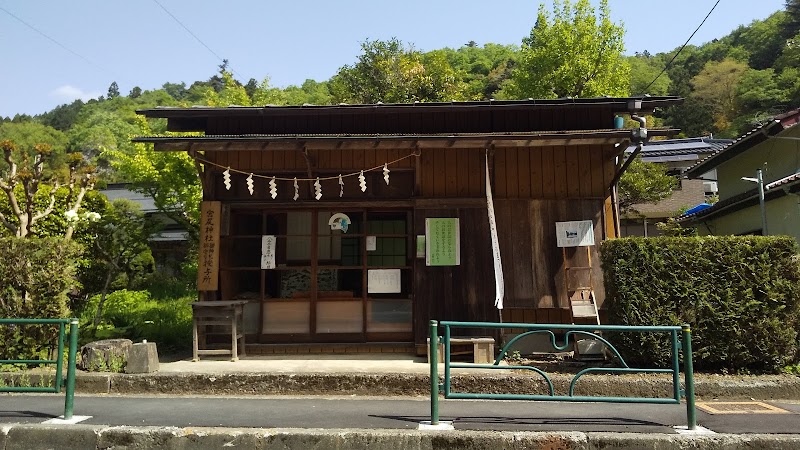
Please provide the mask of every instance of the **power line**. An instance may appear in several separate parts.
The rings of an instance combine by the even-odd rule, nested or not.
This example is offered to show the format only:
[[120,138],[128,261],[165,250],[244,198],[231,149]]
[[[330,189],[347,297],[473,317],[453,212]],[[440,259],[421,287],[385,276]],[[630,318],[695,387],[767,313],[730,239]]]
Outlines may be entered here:
[[[177,23],[187,32],[213,55],[218,59],[225,64],[226,60],[220,56],[215,52],[196,35],[174,15],[168,10],[157,0],[153,0],[157,5]],[[241,79],[241,75],[236,72],[232,67],[230,71],[235,74]]]
[[667,64],[666,64],[664,69],[653,79],[644,90],[642,94],[646,93],[649,89],[655,82],[671,65],[684,48],[688,45],[689,42],[697,32],[703,25],[714,10],[720,2],[722,0],[717,0],[717,1],[703,20],[686,41]]
[[95,63],[86,57],[67,47],[55,39],[46,34],[1,6],[0,5],[0,10],[4,12],[21,23],[68,52],[81,59],[85,62],[94,67],[101,70],[114,77],[116,77],[116,75],[110,71]]

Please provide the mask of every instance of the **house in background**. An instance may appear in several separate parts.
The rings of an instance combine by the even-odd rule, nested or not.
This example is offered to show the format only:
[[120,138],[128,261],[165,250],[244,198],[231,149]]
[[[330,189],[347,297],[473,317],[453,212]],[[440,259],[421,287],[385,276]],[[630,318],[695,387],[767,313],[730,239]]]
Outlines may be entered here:
[[149,245],[158,271],[174,274],[180,270],[180,265],[185,262],[189,252],[189,236],[186,230],[174,221],[170,219],[156,207],[153,198],[145,194],[131,190],[128,183],[111,183],[104,189],[98,190],[111,202],[118,199],[124,199],[129,200],[137,204],[144,215],[150,219],[158,222],[161,226],[160,230],[149,238]]
[[[755,234],[792,236],[800,241],[800,125],[800,108],[775,117],[740,137],[690,168],[687,173],[690,178],[697,178],[712,170],[717,170],[719,201],[711,207],[679,217],[681,225],[696,227],[701,235],[740,235]],[[761,170],[764,198],[762,209],[757,178],[758,170]],[[766,223],[766,231],[763,225],[762,212]]]
[[[694,138],[655,140],[645,143],[640,153],[641,159],[645,162],[656,163],[666,166],[668,174],[674,176],[679,182],[671,196],[655,204],[638,204],[634,206],[635,211],[620,217],[621,236],[657,236],[662,233],[655,225],[679,214],[681,210],[686,210],[708,201],[717,194],[716,171],[712,170],[696,179],[688,179],[685,174],[687,169],[706,157],[714,153],[733,141],[728,139],[715,139],[711,137],[698,137]],[[636,146],[631,146],[626,150],[626,154],[632,153]]]
[[[582,277],[594,282],[597,303],[601,308],[605,298],[597,249],[602,240],[619,236],[612,184],[619,175],[618,156],[639,130],[614,129],[615,114],[641,114],[681,102],[677,97],[648,97],[360,105],[206,108],[158,108],[138,111],[148,118],[166,118],[169,131],[195,134],[141,137],[133,141],[153,144],[156,151],[185,151],[202,165],[203,204],[199,289],[203,300],[212,304],[223,299],[242,302],[249,353],[271,352],[303,343],[313,349],[336,345],[343,351],[386,346],[387,351],[413,351],[424,355],[430,320],[498,322],[501,316],[495,306],[495,261],[487,208],[487,185],[491,185],[505,288],[503,322],[572,323],[565,267],[583,268]],[[557,246],[556,222],[582,221],[596,245],[563,250]],[[649,136],[672,136],[675,129],[650,129]]]

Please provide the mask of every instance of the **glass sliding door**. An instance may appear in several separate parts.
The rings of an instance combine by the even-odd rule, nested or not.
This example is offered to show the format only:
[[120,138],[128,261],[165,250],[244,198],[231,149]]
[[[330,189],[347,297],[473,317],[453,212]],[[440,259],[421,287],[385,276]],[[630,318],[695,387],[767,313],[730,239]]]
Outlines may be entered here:
[[259,342],[335,342],[410,341],[412,337],[412,272],[410,224],[411,213],[407,211],[376,212],[365,210],[291,210],[287,211],[232,209],[229,236],[223,236],[222,299],[249,299],[252,303],[247,305],[247,333],[256,333]]

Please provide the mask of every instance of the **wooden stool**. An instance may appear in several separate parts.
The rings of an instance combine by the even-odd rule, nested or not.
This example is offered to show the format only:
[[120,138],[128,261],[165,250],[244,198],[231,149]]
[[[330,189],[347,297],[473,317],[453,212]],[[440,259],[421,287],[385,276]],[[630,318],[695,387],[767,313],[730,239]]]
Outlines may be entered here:
[[[494,338],[488,337],[450,337],[451,356],[456,355],[472,354],[473,358],[473,363],[480,364],[492,364],[494,361]],[[441,341],[438,345],[438,350],[437,354],[439,363],[443,362],[444,350],[444,345]],[[454,347],[468,347],[464,350],[454,349]],[[430,347],[430,338],[428,338],[428,350]],[[428,362],[430,362],[430,355],[428,355]],[[468,348],[471,344],[471,349]]]
[[[238,351],[241,347],[241,354],[245,357],[245,339],[243,323],[243,306],[248,302],[244,299],[234,301],[200,301],[192,303],[193,313],[193,361],[198,361],[200,355],[231,355],[231,361],[238,361]],[[207,345],[206,338],[207,334],[204,327],[212,325],[221,326],[230,329],[231,349],[199,349],[201,341],[203,346]]]

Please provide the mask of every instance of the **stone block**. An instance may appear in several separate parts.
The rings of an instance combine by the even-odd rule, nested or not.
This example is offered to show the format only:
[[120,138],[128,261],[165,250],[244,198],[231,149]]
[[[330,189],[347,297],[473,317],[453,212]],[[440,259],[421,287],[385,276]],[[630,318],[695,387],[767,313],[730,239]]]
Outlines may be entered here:
[[78,369],[90,371],[121,372],[127,360],[132,341],[128,339],[109,339],[92,342],[81,347],[80,354],[81,357],[78,365]]
[[149,373],[158,371],[159,367],[159,362],[156,343],[152,342],[135,343],[131,347],[128,356],[127,364],[125,370],[126,373]]
[[99,427],[78,424],[66,426],[24,424],[22,425],[14,425],[8,432],[5,446],[5,450],[48,450],[59,449],[82,450],[97,450]]

